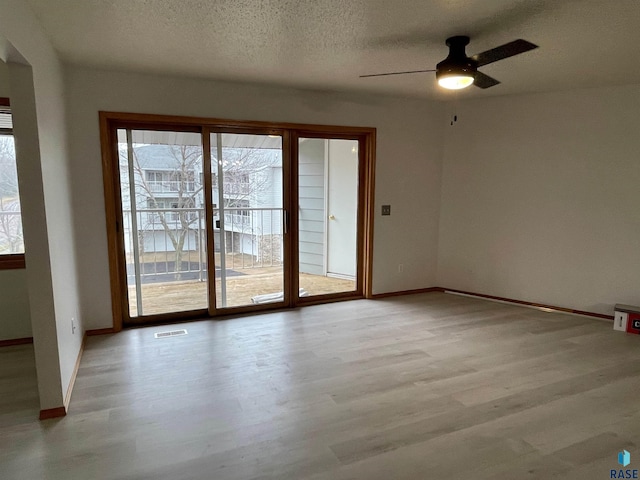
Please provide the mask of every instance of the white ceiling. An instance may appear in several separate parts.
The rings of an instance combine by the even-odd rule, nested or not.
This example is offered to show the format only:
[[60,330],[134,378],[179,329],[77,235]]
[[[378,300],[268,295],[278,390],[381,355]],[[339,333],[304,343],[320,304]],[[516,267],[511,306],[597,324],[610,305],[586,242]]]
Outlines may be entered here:
[[580,87],[640,83],[640,0],[168,0],[27,0],[65,62],[102,68],[284,85],[323,90],[346,90],[369,91],[444,99],[453,94],[437,87],[433,73],[362,79],[358,75],[390,71],[434,68],[449,52],[443,41],[451,35],[470,35],[471,41],[467,51],[469,55],[521,38],[539,45],[539,49],[480,68],[503,83],[486,91],[473,87],[456,94],[462,97],[497,95],[558,90]]

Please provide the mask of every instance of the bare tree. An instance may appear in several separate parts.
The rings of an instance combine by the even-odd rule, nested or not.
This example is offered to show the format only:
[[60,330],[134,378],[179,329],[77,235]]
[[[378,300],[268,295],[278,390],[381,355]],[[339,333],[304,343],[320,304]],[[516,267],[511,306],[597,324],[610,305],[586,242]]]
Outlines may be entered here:
[[21,219],[14,143],[12,135],[0,135],[0,252],[9,253],[20,253],[24,252],[24,244]]
[[[200,147],[187,145],[162,145],[164,146],[141,147],[133,149],[133,161],[134,181],[136,196],[134,200],[138,209],[153,211],[137,217],[145,222],[139,232],[138,239],[144,250],[144,232],[150,230],[155,233],[155,225],[159,222],[164,233],[173,246],[176,275],[179,280],[186,240],[197,225],[199,217],[195,209],[202,206],[198,204],[203,187],[199,174],[202,156]],[[154,148],[154,155],[160,155],[164,163],[160,170],[152,156],[143,156],[144,148]],[[160,195],[171,193],[171,198]]]
[[[222,151],[222,161],[223,181],[219,183],[218,174],[214,175],[213,184],[214,192],[214,200],[219,202],[226,212],[225,217],[232,220],[230,224],[225,219],[225,228],[231,238],[235,238],[240,252],[244,253],[244,240],[247,235],[251,235],[251,240],[256,242],[257,256],[262,259],[267,245],[274,245],[273,234],[269,229],[270,242],[266,242],[261,227],[262,223],[256,217],[266,212],[251,210],[257,207],[272,206],[273,198],[268,194],[272,189],[273,177],[270,173],[270,167],[281,166],[281,157],[266,149],[244,148],[227,148]],[[232,241],[230,245],[226,244],[227,251],[237,252]],[[252,256],[251,265],[255,264],[256,258]],[[243,254],[241,263],[244,267],[245,258]],[[235,256],[231,264],[235,266]],[[222,195],[219,191],[222,186]],[[211,161],[217,161],[214,157]]]
[[[177,278],[180,278],[181,266],[190,236],[199,229],[203,216],[203,200],[202,151],[200,146],[186,145],[148,145],[133,147],[132,165],[134,174],[135,198],[137,210],[152,210],[140,213],[138,220],[143,220],[138,237],[139,245],[144,251],[144,236],[150,231],[155,236],[155,226],[159,224],[172,245]],[[224,148],[221,163],[223,174],[223,194],[218,196],[218,159],[212,157],[214,202],[223,203],[222,207],[231,209],[233,214],[255,206],[260,195],[255,195],[269,188],[271,179],[264,171],[267,167],[279,164],[279,158],[260,149],[240,148]],[[127,151],[121,151],[121,165],[123,178],[127,178]],[[220,205],[216,205],[214,216],[218,213]]]
[[[227,207],[242,207],[245,201],[249,201],[255,205],[257,193],[265,192],[270,187],[271,178],[264,173],[266,168],[275,166],[280,164],[280,159],[265,150],[246,148],[224,148],[222,162],[223,178],[223,192]],[[218,190],[218,172],[214,170],[213,186],[214,190]],[[213,157],[212,162],[218,161]]]

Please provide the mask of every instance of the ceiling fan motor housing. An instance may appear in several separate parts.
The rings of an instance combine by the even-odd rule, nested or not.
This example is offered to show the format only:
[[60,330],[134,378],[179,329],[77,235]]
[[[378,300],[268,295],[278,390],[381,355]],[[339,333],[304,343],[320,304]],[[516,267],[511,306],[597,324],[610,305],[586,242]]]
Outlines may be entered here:
[[436,65],[436,78],[439,79],[443,77],[458,75],[469,76],[475,76],[478,66],[477,62],[467,56],[464,48],[469,44],[470,38],[467,36],[455,36],[447,39],[446,44],[450,49],[448,57]]

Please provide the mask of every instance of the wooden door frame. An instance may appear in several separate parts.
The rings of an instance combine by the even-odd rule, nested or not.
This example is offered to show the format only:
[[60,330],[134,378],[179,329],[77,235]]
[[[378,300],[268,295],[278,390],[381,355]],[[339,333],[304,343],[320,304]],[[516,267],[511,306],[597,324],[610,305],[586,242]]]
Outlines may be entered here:
[[[312,128],[300,128],[292,131],[292,179],[291,188],[293,197],[292,220],[293,225],[298,225],[299,219],[299,212],[297,206],[299,202],[298,195],[299,191],[298,174],[299,139],[304,138],[338,140],[351,140],[358,141],[358,189],[356,239],[357,268],[356,273],[356,287],[355,291],[315,295],[307,297],[298,297],[299,281],[299,252],[297,248],[293,248],[292,255],[293,262],[292,295],[295,306],[302,306],[354,299],[365,298],[371,298],[372,294],[371,276],[372,272],[372,252],[374,188],[375,156],[375,129],[340,127],[340,131],[330,128],[325,130],[319,125]],[[299,245],[299,232],[297,228],[292,228],[292,245]]]
[[[128,302],[125,259],[122,254],[124,247],[117,141],[117,129],[138,129],[188,131],[202,133],[203,151],[206,145],[210,145],[210,139],[205,140],[205,133],[215,130],[223,130],[227,133],[252,133],[283,135],[283,185],[289,185],[283,191],[283,202],[285,209],[289,209],[290,225],[297,225],[298,217],[297,208],[288,207],[297,204],[297,139],[301,137],[359,139],[359,181],[361,185],[358,204],[358,276],[361,283],[356,292],[297,298],[298,286],[297,229],[289,228],[289,235],[285,235],[284,253],[292,260],[285,263],[284,274],[290,278],[289,287],[284,289],[285,298],[282,306],[308,305],[357,298],[372,298],[373,232],[376,129],[371,127],[359,127],[252,121],[242,121],[211,118],[99,111],[101,153],[103,178],[113,325],[113,330],[119,332],[127,324],[157,323],[250,312],[265,309],[262,305],[239,307],[221,312],[212,312],[207,309],[145,316],[141,321],[131,320],[128,309]],[[207,182],[211,188],[211,178],[205,179],[205,216],[208,207],[212,219],[212,205],[207,205],[206,196]],[[213,253],[210,243],[214,238],[207,234],[207,249]],[[209,295],[215,295],[215,286],[209,281]]]
[[[207,316],[214,317],[236,314],[249,313],[289,307],[291,303],[291,299],[289,283],[291,265],[290,256],[291,247],[290,236],[283,230],[283,251],[284,255],[283,262],[283,288],[284,296],[283,301],[266,304],[247,305],[234,307],[219,308],[216,304],[215,268],[208,268],[209,307]],[[282,137],[282,158],[283,190],[282,194],[283,210],[285,210],[290,201],[290,193],[288,187],[289,177],[288,166],[290,157],[289,148],[289,131],[284,129],[264,128],[253,125],[241,127],[234,124],[234,128],[203,126],[203,144],[205,144],[204,136],[206,139],[206,144],[209,149],[204,155],[210,157],[211,134],[215,133],[228,134],[231,129],[236,134],[259,135],[278,135]],[[209,203],[204,207],[210,211],[207,217],[207,251],[209,264],[215,266],[214,255],[213,214],[212,207],[211,160],[210,158],[204,162],[210,167],[208,182],[205,178],[205,187],[209,193]]]

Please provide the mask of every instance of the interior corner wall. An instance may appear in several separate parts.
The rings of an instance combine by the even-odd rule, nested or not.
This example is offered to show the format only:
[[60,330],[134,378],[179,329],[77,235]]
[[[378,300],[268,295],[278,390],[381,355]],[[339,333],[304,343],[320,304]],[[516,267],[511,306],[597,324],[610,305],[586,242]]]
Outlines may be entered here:
[[457,107],[458,123],[446,129],[443,164],[442,206],[439,239],[438,283],[443,287],[611,315],[615,303],[640,304],[640,291],[637,280],[640,269],[640,202],[637,194],[640,184],[640,159],[638,155],[638,133],[640,129],[640,86],[577,90],[568,92],[496,97],[464,102]]
[[57,340],[57,330],[52,282],[41,163],[41,152],[39,138],[32,70],[31,66],[9,63],[13,106],[12,111],[23,230],[25,245],[27,269],[27,282],[40,401],[42,409],[56,408],[62,405],[63,399],[59,360],[59,346]]
[[[68,114],[74,195],[74,209],[78,222],[75,234],[80,266],[80,280],[83,314],[87,321],[87,328],[106,328],[112,325],[105,217],[98,116],[99,110],[208,117],[231,119],[377,127],[373,281],[374,293],[429,287],[434,286],[437,260],[436,253],[441,166],[442,104],[423,100],[367,95],[337,94],[203,80],[122,73],[67,66]],[[379,215],[380,204],[392,204],[392,216],[383,218]],[[398,264],[404,264],[404,273],[398,273]]]
[[[18,0],[6,0],[0,4],[0,35],[6,42],[2,45],[6,60],[7,52],[15,58],[9,58],[10,84],[17,153],[19,182],[23,212],[28,286],[41,407],[45,409],[61,407],[70,381],[82,341],[83,327],[78,308],[77,266],[75,257],[74,232],[67,146],[67,135],[64,105],[64,88],[62,67],[54,50],[26,3]],[[74,333],[71,328],[71,317],[78,325]]]
[[[56,62],[38,76],[34,68],[34,79],[39,131],[42,153],[42,169],[50,252],[51,273],[53,284],[60,366],[63,392],[66,393],[76,364],[84,333],[83,319],[80,315],[76,257],[74,232],[75,228],[72,207],[72,189],[70,183],[69,161],[64,96],[65,98],[62,68],[56,58]],[[29,268],[29,254],[27,250],[27,268]]]

